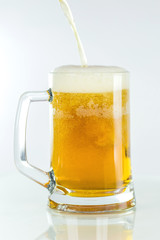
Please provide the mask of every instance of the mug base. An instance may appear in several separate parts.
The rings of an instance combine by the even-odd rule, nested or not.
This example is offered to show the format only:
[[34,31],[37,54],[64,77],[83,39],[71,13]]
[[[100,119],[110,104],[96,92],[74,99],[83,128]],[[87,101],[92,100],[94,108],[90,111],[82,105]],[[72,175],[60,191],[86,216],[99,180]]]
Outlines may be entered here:
[[56,210],[61,211],[67,212],[82,213],[96,213],[111,212],[115,212],[120,211],[129,210],[135,207],[135,196],[134,192],[133,183],[129,183],[123,191],[123,192],[113,194],[109,196],[99,197],[81,197],[69,196],[64,194],[56,189],[53,193],[49,198],[49,207]]

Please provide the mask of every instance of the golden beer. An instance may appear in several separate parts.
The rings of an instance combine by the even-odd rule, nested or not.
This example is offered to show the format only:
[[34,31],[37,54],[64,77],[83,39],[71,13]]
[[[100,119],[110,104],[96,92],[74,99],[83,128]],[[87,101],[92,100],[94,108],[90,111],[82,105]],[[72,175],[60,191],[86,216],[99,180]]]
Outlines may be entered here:
[[57,186],[61,189],[68,189],[72,191],[71,195],[78,196],[86,196],[87,194],[91,196],[98,196],[111,194],[116,191],[123,191],[122,189],[130,182],[131,176],[130,153],[129,130],[129,114],[128,110],[129,94],[129,89],[116,89],[118,90],[96,93],[83,93],[53,92],[53,99],[52,103],[53,113],[53,132],[51,164],[54,170]]

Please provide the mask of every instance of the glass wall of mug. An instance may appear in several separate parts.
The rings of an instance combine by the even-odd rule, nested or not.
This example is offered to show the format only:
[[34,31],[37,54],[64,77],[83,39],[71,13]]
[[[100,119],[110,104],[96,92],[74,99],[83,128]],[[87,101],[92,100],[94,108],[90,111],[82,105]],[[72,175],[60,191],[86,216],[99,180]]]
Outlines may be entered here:
[[49,83],[51,90],[52,99],[50,107],[51,131],[51,165],[54,171],[56,184],[54,191],[49,198],[49,203],[50,207],[65,211],[90,212],[117,210],[121,210],[131,208],[135,206],[134,192],[132,180],[130,154],[130,122],[129,99],[129,74],[126,70],[116,67],[92,67],[84,68],[76,67],[72,68],[62,67],[50,74],[49,79]]

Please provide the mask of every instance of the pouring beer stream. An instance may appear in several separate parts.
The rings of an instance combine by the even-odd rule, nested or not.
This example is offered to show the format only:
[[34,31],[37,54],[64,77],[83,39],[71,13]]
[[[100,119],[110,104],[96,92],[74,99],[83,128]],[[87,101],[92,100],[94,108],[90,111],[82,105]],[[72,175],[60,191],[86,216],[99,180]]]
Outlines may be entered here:
[[65,15],[69,22],[69,24],[70,24],[73,31],[76,39],[79,52],[81,62],[81,66],[83,67],[87,67],[87,60],[86,55],[84,50],[83,45],[79,36],[73,16],[70,8],[68,4],[65,0],[59,0],[61,7]]

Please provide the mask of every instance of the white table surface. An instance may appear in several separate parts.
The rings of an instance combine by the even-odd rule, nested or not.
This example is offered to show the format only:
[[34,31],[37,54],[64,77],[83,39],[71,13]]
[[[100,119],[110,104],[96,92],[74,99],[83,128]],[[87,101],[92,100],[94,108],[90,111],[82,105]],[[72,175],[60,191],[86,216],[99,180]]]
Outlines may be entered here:
[[[104,220],[99,216],[97,221],[93,215],[92,227],[88,227],[90,220],[82,222],[87,225],[87,227],[83,226],[82,229],[78,226],[83,224],[76,220],[76,215],[74,215],[74,220],[71,222],[69,214],[66,221],[68,225],[65,226],[64,217],[61,215],[62,222],[57,219],[59,219],[59,215],[50,216],[53,214],[48,212],[47,211],[48,192],[44,188],[28,179],[24,176],[17,172],[18,173],[0,177],[0,239],[5,240],[42,240],[46,239],[59,240],[111,240],[153,240],[151,239],[160,240],[160,176],[150,177],[135,177],[135,188],[137,204],[133,231],[128,236],[123,234],[123,230],[115,237],[114,233],[112,237],[112,232],[116,233],[118,225],[111,231],[108,225],[110,221],[106,214]],[[54,223],[58,223],[59,225],[55,227],[51,219],[54,218]],[[91,237],[91,231],[97,233]],[[110,230],[110,234],[106,232]],[[85,233],[82,237],[82,232]]]

